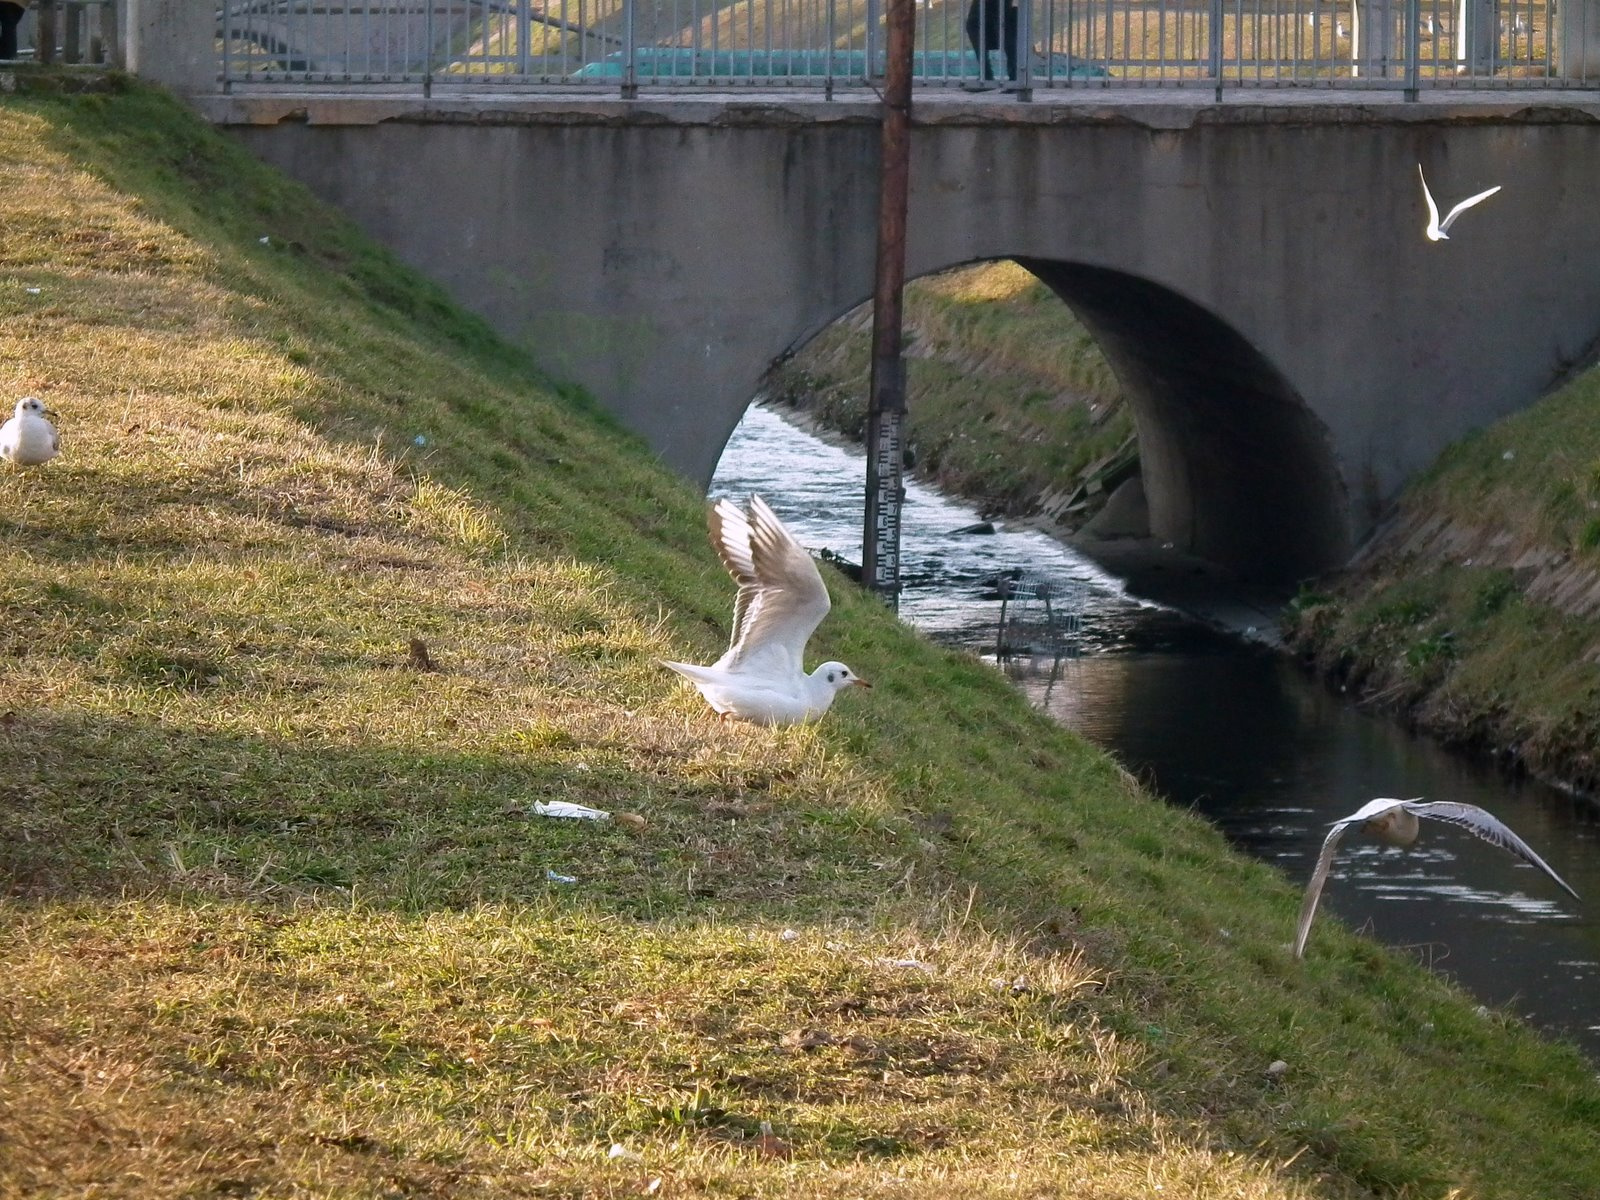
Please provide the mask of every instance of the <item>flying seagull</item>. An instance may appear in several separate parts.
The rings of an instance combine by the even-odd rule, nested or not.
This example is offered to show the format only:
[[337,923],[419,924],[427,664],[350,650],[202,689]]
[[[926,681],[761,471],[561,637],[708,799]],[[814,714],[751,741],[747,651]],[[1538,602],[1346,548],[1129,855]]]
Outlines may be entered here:
[[1455,205],[1444,219],[1440,220],[1437,206],[1428,188],[1420,162],[1418,169],[1429,213],[1429,220],[1425,233],[1430,241],[1448,240],[1448,230],[1460,214],[1467,209],[1479,203],[1501,190],[1501,185],[1497,185],[1464,200]]
[[1301,909],[1294,947],[1294,957],[1302,958],[1314,914],[1340,840],[1349,827],[1359,825],[1388,844],[1407,847],[1416,841],[1420,827],[1419,817],[1431,817],[1465,828],[1480,838],[1513,854],[1541,870],[1576,899],[1577,895],[1517,834],[1484,809],[1470,804],[1447,801],[1422,802],[1420,797],[1408,800],[1381,798],[1371,800],[1356,812],[1334,823],[1324,842]]
[[838,691],[850,686],[871,687],[842,663],[829,660],[807,675],[803,667],[804,645],[831,608],[828,593],[814,562],[761,497],[752,495],[746,512],[724,497],[709,509],[710,538],[738,587],[731,643],[726,653],[711,667],[664,660],[664,665],[691,680],[717,713],[763,725],[780,725],[817,719],[828,709]]
[[28,466],[41,464],[55,457],[59,451],[59,439],[57,431],[47,416],[47,410],[40,400],[32,396],[23,398],[16,404],[13,416],[0,425],[0,456],[18,466]]

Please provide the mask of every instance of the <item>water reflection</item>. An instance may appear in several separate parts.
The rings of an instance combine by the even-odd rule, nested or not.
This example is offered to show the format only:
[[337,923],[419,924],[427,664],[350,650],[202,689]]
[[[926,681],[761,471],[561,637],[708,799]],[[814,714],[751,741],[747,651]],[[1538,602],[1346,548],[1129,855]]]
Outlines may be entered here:
[[[999,606],[982,582],[1021,565],[1083,587],[1083,656],[1053,662],[1013,663],[1009,672],[1038,706],[1114,753],[1169,800],[1204,813],[1238,846],[1281,867],[1298,884],[1308,878],[1328,825],[1375,796],[1447,798],[1482,805],[1510,825],[1582,895],[1600,898],[1599,830],[1591,807],[1538,784],[1505,780],[1492,770],[1410,737],[1391,722],[1361,714],[1278,658],[1199,628],[1176,613],[1127,597],[1119,582],[1053,539],[1028,530],[1003,530],[991,536],[951,534],[979,520],[973,511],[912,482],[905,512],[903,618],[937,637],[983,652],[992,647]],[[1551,1031],[1571,1036],[1600,1058],[1600,1001],[1589,984],[1600,961],[1600,929],[1543,875],[1461,830],[1428,821],[1416,849],[1404,853],[1346,836],[1322,906],[1387,943],[1408,947],[1491,1004],[1508,1003]],[[864,466],[860,455],[819,441],[764,409],[754,407],[728,445],[711,494],[763,493],[805,544],[859,561]],[[1284,941],[1292,939],[1293,913],[1285,913]]]
[[[1590,806],[1537,783],[1507,779],[1496,771],[1410,736],[1393,722],[1360,713],[1280,660],[1262,652],[1237,647],[1226,651],[1110,656],[1074,660],[1052,682],[1049,668],[1014,671],[1020,687],[1059,719],[1112,751],[1169,799],[1206,815],[1240,848],[1278,865],[1297,883],[1308,878],[1329,825],[1375,797],[1449,799],[1483,806],[1511,826],[1582,895],[1600,895],[1600,863],[1594,855],[1600,832]],[[1461,830],[1426,821],[1419,842],[1409,852],[1383,847],[1352,831],[1343,844],[1322,903],[1350,924],[1392,944],[1408,946],[1488,1002],[1511,1004],[1541,1025],[1574,1036],[1600,1057],[1600,1004],[1572,963],[1591,964],[1600,954],[1600,930],[1541,873]],[[1307,954],[1317,952],[1314,928]]]

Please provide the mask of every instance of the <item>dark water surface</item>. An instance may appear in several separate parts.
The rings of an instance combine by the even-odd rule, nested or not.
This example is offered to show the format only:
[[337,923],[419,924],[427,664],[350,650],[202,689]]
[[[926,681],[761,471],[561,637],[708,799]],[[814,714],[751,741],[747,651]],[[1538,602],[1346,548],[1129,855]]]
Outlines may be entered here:
[[[1307,879],[1329,824],[1376,796],[1451,799],[1481,805],[1510,825],[1581,895],[1600,901],[1600,810],[1547,786],[1506,778],[1490,767],[1409,735],[1392,721],[1364,714],[1268,651],[1207,631],[1171,611],[1135,600],[1093,563],[1045,535],[1006,529],[992,536],[952,534],[980,520],[973,510],[912,482],[905,512],[903,618],[945,641],[992,653],[1000,605],[984,582],[1005,569],[1022,567],[1050,578],[1082,605],[1078,657],[1009,663],[1007,670],[1032,700],[1065,724],[1105,747],[1171,801],[1207,815],[1239,848],[1275,864],[1298,885]],[[1575,1041],[1600,1060],[1600,922],[1536,870],[1452,827],[1430,821],[1410,852],[1385,849],[1353,832],[1346,836],[1321,909],[1389,944],[1405,948],[1492,1005],[1509,1005],[1543,1028]],[[860,454],[828,445],[756,406],[728,443],[711,494],[762,493],[806,545],[859,562],[864,465]],[[1286,911],[1284,941],[1292,940],[1294,914]],[[1307,952],[1317,953],[1315,928]]]

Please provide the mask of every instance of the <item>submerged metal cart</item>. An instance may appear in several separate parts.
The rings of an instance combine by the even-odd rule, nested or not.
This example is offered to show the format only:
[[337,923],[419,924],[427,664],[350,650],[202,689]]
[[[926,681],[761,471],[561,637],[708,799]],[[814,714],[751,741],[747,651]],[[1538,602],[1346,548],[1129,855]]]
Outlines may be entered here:
[[1000,575],[994,582],[1000,603],[995,655],[1002,660],[1021,656],[1063,658],[1077,655],[1081,651],[1083,614],[1089,589],[1082,581],[1057,579],[1034,572],[1020,569]]

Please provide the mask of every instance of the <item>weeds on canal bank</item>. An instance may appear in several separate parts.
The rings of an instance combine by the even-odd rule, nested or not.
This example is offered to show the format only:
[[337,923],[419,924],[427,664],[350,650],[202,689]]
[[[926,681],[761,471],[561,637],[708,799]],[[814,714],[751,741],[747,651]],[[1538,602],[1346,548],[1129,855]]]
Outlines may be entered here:
[[[1288,958],[1296,891],[1273,871],[1233,855],[1209,826],[1153,802],[1116,765],[1040,717],[983,664],[926,645],[841,581],[815,651],[848,659],[879,685],[812,728],[766,731],[718,723],[655,660],[717,652],[732,591],[706,541],[699,497],[652,466],[643,450],[314,201],[154,92],[0,101],[8,234],[0,245],[0,393],[41,395],[62,414],[63,457],[40,470],[0,473],[0,752],[0,973],[0,1193],[22,1195],[883,1196],[1576,1197],[1600,1194],[1600,1089],[1580,1057],[1476,1006],[1397,956],[1325,925],[1307,964]],[[596,824],[538,817],[534,803],[559,797],[643,819]]]
[[1347,577],[1300,597],[1288,613],[1291,642],[1311,661],[1369,702],[1395,709],[1435,735],[1496,753],[1510,763],[1593,792],[1600,784],[1600,495],[1600,372],[1589,371],[1543,402],[1453,446],[1403,498],[1398,513]]

